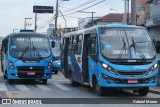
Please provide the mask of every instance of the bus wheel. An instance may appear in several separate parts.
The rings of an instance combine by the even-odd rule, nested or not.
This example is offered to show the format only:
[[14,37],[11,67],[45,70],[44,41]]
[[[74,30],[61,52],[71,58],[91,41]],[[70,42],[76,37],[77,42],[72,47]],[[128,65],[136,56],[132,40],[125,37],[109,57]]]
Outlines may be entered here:
[[57,74],[58,74],[58,70],[55,70],[54,73]]
[[71,73],[70,78],[70,82],[71,86],[77,86],[78,83],[73,80],[73,77]]
[[100,86],[99,86],[98,82],[96,78],[94,78],[93,81],[93,88],[94,92],[95,92],[100,96],[104,96],[105,92],[105,88]]
[[138,91],[140,96],[146,96],[147,95],[149,91],[149,87],[144,87],[146,88],[139,89],[139,91]]
[[14,82],[14,80],[10,79],[8,79],[8,83],[11,84],[15,83]]
[[47,84],[47,79],[43,79],[45,80],[42,80],[43,84]]
[[7,79],[7,76],[5,75],[2,76],[4,77],[2,78]]

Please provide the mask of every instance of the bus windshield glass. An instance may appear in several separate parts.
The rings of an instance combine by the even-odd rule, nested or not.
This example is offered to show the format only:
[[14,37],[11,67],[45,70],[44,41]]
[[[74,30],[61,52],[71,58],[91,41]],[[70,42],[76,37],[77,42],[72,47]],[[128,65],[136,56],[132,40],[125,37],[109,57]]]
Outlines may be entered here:
[[148,33],[145,29],[139,28],[100,28],[100,33],[101,51],[102,55],[110,59],[150,59],[154,57],[155,55],[155,49],[152,41]]
[[35,37],[28,36],[24,37],[26,36],[21,37],[23,36],[18,37],[14,36],[15,37],[11,37],[10,47],[9,51],[10,49],[10,54],[11,56],[16,58],[19,59],[42,59],[50,56],[51,54],[50,46],[49,43],[48,38],[44,36],[45,37],[41,36],[36,36],[38,37],[34,36]]

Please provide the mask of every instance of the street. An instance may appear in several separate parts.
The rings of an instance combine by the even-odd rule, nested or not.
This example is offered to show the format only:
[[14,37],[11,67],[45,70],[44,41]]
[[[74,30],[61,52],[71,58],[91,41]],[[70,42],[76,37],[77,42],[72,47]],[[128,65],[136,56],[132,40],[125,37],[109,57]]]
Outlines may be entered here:
[[[87,86],[83,86],[73,87],[69,84],[69,79],[65,79],[61,72],[60,72],[57,74],[53,74],[52,79],[51,78],[48,82],[48,84],[44,85],[41,82],[37,81],[30,81],[18,80],[13,83],[14,84],[9,84],[7,80],[3,79],[3,75],[1,71],[0,73],[0,97],[3,98],[102,98],[96,94],[93,92],[92,88],[91,88]],[[146,97],[142,97],[137,94],[133,94],[133,92],[128,90],[124,90],[124,91],[116,89],[108,89],[108,94],[104,97],[103,98],[118,98],[120,97],[123,98],[158,98],[160,97],[160,93],[155,93],[154,91],[150,91],[150,92]],[[153,90],[158,88],[160,86],[158,86],[154,88],[150,88]]]

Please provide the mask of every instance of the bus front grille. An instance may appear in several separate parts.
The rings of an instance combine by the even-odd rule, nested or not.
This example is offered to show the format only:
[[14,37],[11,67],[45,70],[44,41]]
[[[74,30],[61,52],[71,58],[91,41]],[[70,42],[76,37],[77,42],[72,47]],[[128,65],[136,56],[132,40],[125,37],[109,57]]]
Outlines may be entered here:
[[41,66],[18,66],[17,69],[19,71],[44,71],[45,67]]
[[146,71],[135,72],[129,71],[131,72],[127,71],[128,72],[124,71],[126,72],[121,71],[117,71],[118,75],[126,75],[130,76],[135,75],[145,75],[146,73]]
[[[18,77],[23,78],[40,78],[44,76],[44,71],[45,67],[33,66],[19,66],[18,68],[17,66],[18,73]],[[27,75],[30,73],[34,73],[34,75]]]

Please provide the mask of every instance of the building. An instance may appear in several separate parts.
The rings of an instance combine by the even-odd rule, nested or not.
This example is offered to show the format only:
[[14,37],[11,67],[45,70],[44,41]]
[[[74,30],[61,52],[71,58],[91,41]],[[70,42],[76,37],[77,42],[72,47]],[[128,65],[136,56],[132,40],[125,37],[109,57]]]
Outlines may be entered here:
[[136,0],[136,25],[145,25],[147,16],[147,9],[148,5],[147,7],[147,1],[149,0]]
[[160,32],[160,0],[148,0],[147,4],[148,2],[148,16],[146,22],[146,26],[148,29],[150,33],[156,41],[160,41],[160,34],[159,36]]
[[123,23],[123,14],[119,13],[110,13],[102,17],[97,19],[90,22],[89,24],[97,25],[101,25],[115,23]]
[[160,32],[160,0],[136,0],[136,13],[137,17],[136,19],[137,25],[145,25],[146,27],[149,31],[151,35],[156,41],[160,41],[160,34],[159,36]]
[[[79,25],[79,29],[87,28],[95,25],[102,25],[114,23],[123,23],[123,14],[119,13],[110,13],[102,17],[94,19],[95,20],[91,21],[93,20],[83,19],[88,21],[82,21],[81,22]],[[81,23],[83,22],[83,24]]]
[[[80,19],[78,22],[78,29],[80,30],[86,28],[86,26],[88,23],[88,22],[92,21],[92,17],[85,17],[87,18]],[[93,21],[94,20],[98,18],[100,17],[93,17]]]

